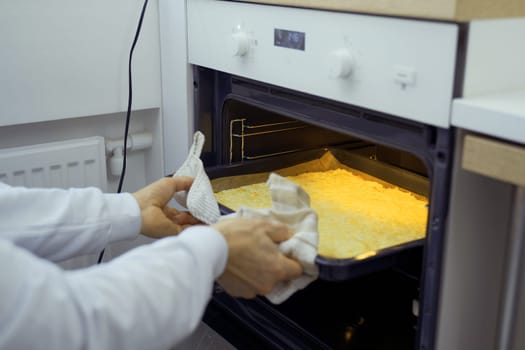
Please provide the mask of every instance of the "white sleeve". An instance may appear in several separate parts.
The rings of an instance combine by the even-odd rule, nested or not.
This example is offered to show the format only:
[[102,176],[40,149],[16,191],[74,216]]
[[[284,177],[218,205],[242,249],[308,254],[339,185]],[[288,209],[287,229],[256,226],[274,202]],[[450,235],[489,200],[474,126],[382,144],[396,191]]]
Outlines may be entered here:
[[168,349],[187,336],[195,329],[211,296],[214,281],[224,270],[227,257],[227,245],[221,234],[208,226],[195,226],[185,230],[178,236],[166,238],[149,245],[139,247],[105,264],[74,271],[64,271],[48,261],[39,258],[5,240],[0,240],[0,349],[95,349],[99,350]]
[[21,247],[31,251],[38,256],[55,261],[64,260],[75,256],[99,252],[108,244],[119,240],[136,238],[139,234],[141,222],[139,207],[132,195],[128,193],[116,194],[105,194],[96,188],[88,188],[64,190],[60,189],[29,189],[21,187],[13,187],[0,183],[0,238],[6,239]]

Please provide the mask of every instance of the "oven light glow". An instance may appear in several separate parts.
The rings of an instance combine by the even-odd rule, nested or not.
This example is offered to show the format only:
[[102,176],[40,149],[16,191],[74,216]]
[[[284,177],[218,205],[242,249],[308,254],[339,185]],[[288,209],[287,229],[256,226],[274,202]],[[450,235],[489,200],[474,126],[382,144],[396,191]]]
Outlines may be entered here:
[[364,318],[360,316],[359,320],[351,325],[345,327],[343,335],[343,337],[345,344],[351,344],[352,341],[356,333],[359,329],[365,322]]
[[377,251],[369,251],[364,253],[363,253],[356,256],[355,259],[358,260],[363,260],[376,255],[377,253]]

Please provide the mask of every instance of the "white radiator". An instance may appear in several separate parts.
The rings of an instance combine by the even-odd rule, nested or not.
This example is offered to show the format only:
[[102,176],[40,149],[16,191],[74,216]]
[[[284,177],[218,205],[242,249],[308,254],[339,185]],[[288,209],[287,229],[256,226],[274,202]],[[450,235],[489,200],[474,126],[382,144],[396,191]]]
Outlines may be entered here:
[[[105,149],[104,137],[91,137],[87,138],[4,149],[0,149],[0,181],[14,186],[37,187],[54,187],[65,188],[95,186],[106,192],[107,184]],[[97,254],[67,260],[60,263],[63,268],[72,269],[93,265],[97,260]]]
[[5,149],[0,149],[0,181],[14,186],[37,187],[57,187],[62,188],[95,186],[105,191],[107,187],[107,181],[104,137],[96,137],[78,139]]

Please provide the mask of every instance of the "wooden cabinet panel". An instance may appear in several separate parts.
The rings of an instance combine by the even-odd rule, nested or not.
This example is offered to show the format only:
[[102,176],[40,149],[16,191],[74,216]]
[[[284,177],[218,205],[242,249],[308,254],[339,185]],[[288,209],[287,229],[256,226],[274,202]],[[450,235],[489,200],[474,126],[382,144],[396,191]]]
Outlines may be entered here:
[[488,18],[516,17],[525,15],[525,2],[522,0],[502,0],[498,1],[488,0],[379,0],[372,1],[364,0],[243,0],[249,2],[289,5],[293,6],[359,12],[400,16],[428,18],[464,21],[473,19]]

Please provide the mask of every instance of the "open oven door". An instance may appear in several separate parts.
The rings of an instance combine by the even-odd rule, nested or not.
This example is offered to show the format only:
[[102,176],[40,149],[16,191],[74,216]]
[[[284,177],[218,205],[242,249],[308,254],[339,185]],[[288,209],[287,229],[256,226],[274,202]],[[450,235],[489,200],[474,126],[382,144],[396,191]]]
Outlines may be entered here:
[[[262,297],[251,300],[233,299],[218,287],[204,317],[204,321],[237,348],[287,349],[398,349],[422,348],[433,339],[435,327],[434,312],[419,314],[419,309],[436,310],[441,252],[447,212],[451,147],[451,131],[352,106],[348,106],[200,67],[194,67],[196,124],[199,130],[206,130],[208,143],[202,156],[212,183],[218,178],[270,171],[312,158],[329,151],[355,168],[429,198],[427,231],[424,239],[381,250],[366,258],[328,259],[319,256],[316,261],[320,269],[320,279],[295,294],[281,305],[273,305]],[[231,121],[243,116],[250,125],[262,122],[277,126],[272,130],[267,129],[258,136],[273,139],[257,142],[255,137],[239,142],[233,140],[240,131],[231,128]],[[286,133],[287,137],[279,137],[281,129],[290,120],[305,124]],[[296,150],[297,143],[302,143],[304,150]],[[229,212],[227,208],[222,208],[224,214]],[[277,147],[284,152],[275,152]]]

